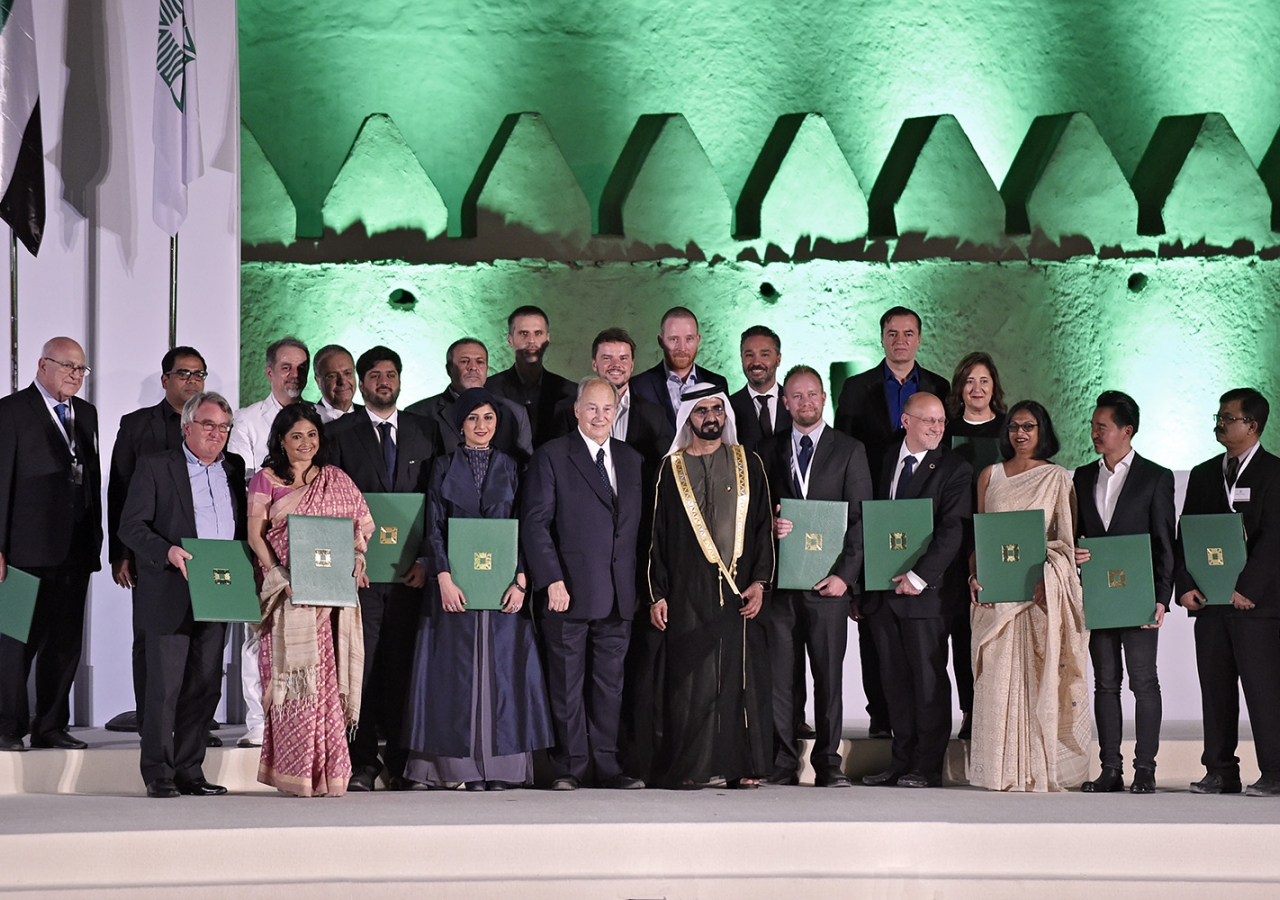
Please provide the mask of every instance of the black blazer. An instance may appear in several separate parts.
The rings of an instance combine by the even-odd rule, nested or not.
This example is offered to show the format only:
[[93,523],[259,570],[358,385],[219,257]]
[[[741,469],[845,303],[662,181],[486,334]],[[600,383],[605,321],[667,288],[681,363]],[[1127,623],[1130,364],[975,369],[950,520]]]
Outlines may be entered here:
[[[521,467],[526,464],[533,451],[532,440],[527,416],[521,404],[498,398],[503,407],[499,412],[499,420],[492,446],[512,458]],[[439,456],[451,453],[458,448],[460,442],[459,433],[449,415],[456,397],[447,388],[439,394],[416,402],[402,410],[429,419],[436,425],[437,442],[435,455]]]
[[1173,472],[1135,453],[1130,470],[1121,489],[1109,528],[1104,527],[1095,499],[1095,493],[1099,472],[1099,463],[1091,463],[1076,469],[1073,477],[1077,499],[1079,537],[1089,538],[1121,535],[1150,534],[1156,601],[1169,608],[1172,602],[1176,519]]
[[[101,479],[96,408],[78,397],[71,398],[77,448],[83,470],[86,521],[82,529],[73,528],[77,489],[72,480],[72,457],[65,438],[51,415],[37,386],[33,385],[0,399],[0,551],[8,564],[23,568],[74,565],[93,572],[101,568],[100,555],[102,540]],[[72,541],[79,529],[82,540]]]
[[[644,459],[646,469],[651,475],[656,473],[657,465],[669,450],[674,436],[673,429],[659,407],[654,403],[631,392],[625,443],[638,451]],[[568,398],[560,401],[555,410],[556,437],[576,433],[577,423],[573,410],[574,398]]]
[[[875,592],[882,602],[887,602],[896,615],[907,618],[939,617],[947,614],[942,589],[946,574],[963,547],[967,521],[971,521],[973,512],[972,467],[951,449],[940,446],[926,454],[896,499],[931,499],[933,503],[933,535],[927,548],[911,570],[929,585],[918,595],[898,594],[894,592]],[[905,435],[901,430],[884,456],[877,491],[877,499],[889,499],[894,472]]]
[[401,409],[397,416],[396,461],[396,478],[394,488],[387,480],[380,441],[374,425],[363,411],[345,415],[326,426],[332,463],[342,469],[363,493],[377,493],[396,492],[425,494],[430,479],[431,465],[438,442],[437,427],[431,419]]
[[[828,427],[823,429],[811,459],[808,499],[817,500],[846,501],[848,505],[848,522],[843,548],[832,571],[848,584],[851,596],[858,594],[863,564],[862,502],[873,498],[873,490],[864,448],[860,442]],[[800,498],[791,472],[792,452],[791,434],[789,430],[762,441],[760,452],[774,502],[784,498]],[[815,592],[804,592],[810,599],[839,600],[847,598],[822,597]]]
[[[655,366],[632,377],[629,388],[635,396],[641,397],[655,404],[663,410],[673,434],[675,426],[678,407],[673,407],[666,385],[666,373],[664,365],[661,361]],[[715,384],[728,393],[727,380],[722,376],[695,364],[698,382]]]
[[[1260,447],[1239,478],[1235,487],[1249,489],[1251,493],[1249,502],[1235,502],[1236,511],[1242,514],[1246,536],[1247,559],[1245,567],[1237,579],[1236,590],[1256,605],[1254,610],[1238,610],[1231,606],[1211,606],[1190,614],[1237,615],[1272,618],[1280,617],[1280,459]],[[1222,474],[1223,455],[1219,455],[1191,469],[1182,514],[1230,513]],[[1179,538],[1175,546],[1174,582],[1177,598],[1197,586],[1187,569],[1179,530]]]
[[750,395],[748,387],[744,387],[730,396],[730,402],[734,412],[738,443],[742,444],[750,450],[756,451],[764,439],[777,434],[789,434],[792,427],[792,418],[782,402],[780,389],[776,404],[771,404],[770,410],[773,430],[770,435],[763,434],[759,422],[759,407]]
[[610,615],[615,606],[622,619],[630,620],[634,614],[636,591],[636,554],[641,515],[641,454],[626,444],[610,437],[610,448],[617,485],[616,500],[603,480],[581,436],[577,432],[552,440],[536,451],[524,483],[521,510],[521,541],[533,588],[544,591],[550,584],[563,579],[570,596],[570,607],[562,614],[539,608],[541,613],[578,620],[601,619]]
[[[186,457],[180,447],[142,457],[137,463],[122,513],[120,539],[133,551],[137,565],[137,582],[133,592],[133,624],[135,630],[172,635],[191,620],[192,612],[188,582],[167,559],[170,546],[180,545],[182,538],[197,538],[195,514]],[[246,539],[246,490],[245,463],[239,455],[224,452],[222,465],[227,476],[235,517],[235,539]]]
[[514,366],[488,377],[485,387],[495,396],[509,400],[527,411],[533,431],[532,444],[535,449],[555,436],[555,408],[560,401],[566,398],[571,399],[576,396],[576,384],[557,374],[543,369],[536,407],[525,407],[520,378]]
[[107,533],[110,563],[114,564],[133,557],[133,553],[119,538],[120,521],[131,479],[139,458],[166,450],[179,448],[182,444],[181,414],[170,405],[166,399],[162,399],[158,404],[133,411],[122,416],[111,459],[107,492]]
[[[889,422],[889,411],[884,386],[883,358],[874,368],[847,379],[843,384],[836,408],[834,425],[837,430],[857,438],[865,445],[869,464],[872,471],[879,473],[885,454],[901,427],[899,422]],[[948,380],[917,365],[919,391],[932,393],[945,403],[950,387]]]

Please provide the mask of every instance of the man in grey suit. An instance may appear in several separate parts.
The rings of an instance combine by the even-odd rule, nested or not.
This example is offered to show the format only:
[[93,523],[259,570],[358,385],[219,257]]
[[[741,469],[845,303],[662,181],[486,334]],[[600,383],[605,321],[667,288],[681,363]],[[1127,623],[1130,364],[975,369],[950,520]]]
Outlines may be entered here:
[[225,451],[233,416],[232,408],[220,394],[199,392],[184,404],[182,416],[183,446],[145,456],[138,463],[122,513],[121,539],[133,550],[138,567],[134,599],[134,629],[143,637],[146,672],[142,708],[140,770],[150,798],[226,794],[226,788],[206,781],[202,767],[205,754],[204,726],[214,714],[220,698],[225,624],[194,621],[186,562],[193,557],[182,545],[183,538],[242,540],[246,537],[246,492],[243,459]]

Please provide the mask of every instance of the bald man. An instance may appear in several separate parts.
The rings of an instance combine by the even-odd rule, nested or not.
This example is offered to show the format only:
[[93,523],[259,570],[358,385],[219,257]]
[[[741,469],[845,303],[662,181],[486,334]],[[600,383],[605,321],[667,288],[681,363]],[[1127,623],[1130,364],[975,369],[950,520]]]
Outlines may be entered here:
[[[76,396],[89,372],[82,346],[70,338],[57,337],[44,344],[33,384],[0,400],[0,582],[7,576],[10,564],[41,579],[27,643],[0,635],[0,751],[22,751],[28,730],[35,748],[82,749],[88,745],[70,735],[70,691],[81,656],[85,602],[90,574],[99,569],[102,539],[101,488],[96,409]],[[28,706],[27,681],[34,661],[36,672],[34,718]]]

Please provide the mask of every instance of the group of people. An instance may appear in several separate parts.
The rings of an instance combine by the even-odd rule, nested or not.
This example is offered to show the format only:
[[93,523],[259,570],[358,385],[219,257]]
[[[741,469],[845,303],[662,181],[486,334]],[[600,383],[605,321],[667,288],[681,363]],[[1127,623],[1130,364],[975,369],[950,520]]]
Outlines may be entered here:
[[[725,378],[698,365],[699,322],[688,308],[669,309],[658,327],[662,363],[634,374],[635,342],[622,328],[604,329],[591,345],[591,375],[576,384],[545,369],[550,324],[542,309],[521,306],[507,320],[513,366],[490,376],[487,347],[469,336],[448,347],[444,391],[400,409],[400,356],[382,345],[358,355],[327,345],[313,357],[319,404],[301,401],[313,358],[302,341],[285,337],[266,349],[267,398],[238,410],[205,388],[206,362],[193,347],[175,347],[162,360],[163,401],[122,417],[107,488],[109,557],[115,582],[134,591],[133,666],[144,780],[150,797],[225,793],[204,778],[205,729],[219,702],[225,625],[193,620],[183,538],[247,539],[258,569],[262,619],[246,627],[242,674],[248,729],[241,745],[261,746],[260,781],[303,796],[434,785],[489,792],[533,783],[533,752],[547,749],[553,789],[797,785],[805,738],[818,787],[849,787],[840,754],[848,618],[856,621],[871,737],[892,738],[890,767],[861,779],[867,786],[940,786],[952,725],[950,654],[969,752],[968,782],[995,790],[1124,790],[1119,686],[1126,667],[1137,704],[1132,793],[1153,792],[1162,711],[1155,659],[1159,625],[1174,598],[1193,615],[1206,736],[1199,793],[1240,793],[1237,685],[1248,703],[1262,777],[1248,793],[1280,796],[1280,520],[1280,462],[1259,445],[1270,409],[1254,389],[1227,391],[1213,420],[1224,453],[1193,469],[1183,513],[1241,512],[1249,556],[1229,606],[1207,605],[1181,554],[1171,472],[1132,451],[1140,410],[1130,395],[1110,390],[1098,396],[1090,430],[1099,461],[1071,472],[1051,462],[1059,446],[1047,409],[1032,399],[1006,406],[996,363],[984,352],[966,355],[949,380],[918,365],[922,319],[901,306],[880,318],[883,361],[844,382],[829,426],[823,377],[806,364],[783,369],[780,337],[762,324],[741,334],[744,387],[730,395]],[[67,731],[89,574],[97,568],[102,535],[96,412],[77,396],[89,369],[77,342],[59,337],[44,345],[34,384],[0,401],[0,578],[9,564],[41,578],[28,642],[0,636],[0,750],[85,746]],[[1090,561],[1077,538],[1150,534],[1155,588],[1152,626],[1086,631],[1079,568]],[[1032,596],[1020,603],[984,603],[975,568],[973,513],[1042,509],[1047,555]],[[291,514],[351,519],[359,605],[345,609],[291,603],[288,521]],[[863,589],[863,502],[929,499],[934,531],[925,551],[889,591]],[[450,523],[465,519],[518,519],[519,551],[515,575],[497,598],[466,597],[450,571]],[[805,539],[781,513],[782,499],[845,501],[845,539],[830,570],[807,590],[776,590],[778,545]],[[363,496],[388,492],[423,495],[426,526],[417,561],[397,583],[370,583],[363,556],[376,527]],[[1093,659],[1101,776],[1086,782],[1090,730],[1086,653]],[[975,437],[998,441],[999,462],[972,466]],[[37,709],[28,711],[25,684],[34,660]],[[807,664],[812,673],[814,725],[806,725]]]

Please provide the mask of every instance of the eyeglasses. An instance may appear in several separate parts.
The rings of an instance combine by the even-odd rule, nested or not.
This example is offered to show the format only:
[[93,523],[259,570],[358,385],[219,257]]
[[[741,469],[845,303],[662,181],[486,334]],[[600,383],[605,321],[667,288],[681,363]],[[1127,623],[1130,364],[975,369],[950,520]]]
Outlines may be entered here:
[[86,365],[80,365],[67,361],[58,360],[48,357],[42,357],[42,360],[50,361],[73,374],[74,375],[82,378],[88,376],[91,372],[91,368]]
[[1250,417],[1239,417],[1223,414],[1213,414],[1214,423],[1228,426],[1235,422],[1242,422],[1246,423],[1256,421]]
[[719,418],[725,416],[725,410],[723,406],[719,404],[708,408],[701,407],[695,408],[690,411],[690,417],[697,416],[703,418],[710,416]]
[[1012,434],[1021,431],[1028,434],[1032,432],[1038,427],[1038,423],[1034,422],[1010,422],[1006,427],[1007,431]]
[[207,370],[177,369],[164,373],[167,376],[176,377],[183,381],[189,381],[193,379],[204,381],[208,374]]
[[908,413],[904,414],[921,422],[927,427],[945,427],[947,420],[945,417],[937,418],[927,418]]
[[190,423],[200,427],[204,432],[209,433],[217,431],[225,435],[229,434],[233,428],[232,423],[219,423],[207,420],[197,420]]

